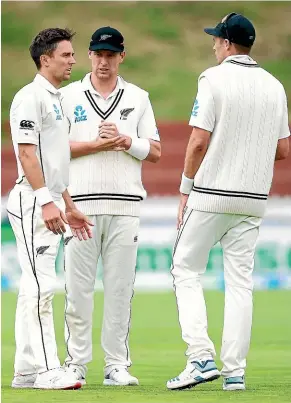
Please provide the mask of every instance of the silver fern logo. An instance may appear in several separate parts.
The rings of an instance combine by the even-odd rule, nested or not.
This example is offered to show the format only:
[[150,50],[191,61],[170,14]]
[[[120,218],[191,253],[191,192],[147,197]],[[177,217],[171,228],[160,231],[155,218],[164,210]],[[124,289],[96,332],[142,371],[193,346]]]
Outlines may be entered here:
[[128,116],[134,109],[135,108],[127,108],[120,111],[121,117],[120,115],[120,120],[127,120]]
[[36,253],[37,251],[36,257],[39,255],[43,255],[45,251],[50,247],[48,246],[41,246],[37,248],[36,249]]
[[105,34],[100,36],[100,40],[98,41],[103,41],[107,40],[107,39],[112,37],[112,35]]

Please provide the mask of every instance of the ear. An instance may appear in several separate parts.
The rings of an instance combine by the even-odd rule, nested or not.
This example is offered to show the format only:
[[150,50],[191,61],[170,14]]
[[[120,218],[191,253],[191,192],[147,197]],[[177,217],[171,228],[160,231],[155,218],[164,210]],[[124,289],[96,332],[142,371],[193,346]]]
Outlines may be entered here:
[[226,50],[230,50],[231,44],[229,40],[228,39],[224,39],[224,43]]
[[125,52],[121,52],[120,55],[121,56],[120,63],[124,63],[123,62],[125,58],[125,54],[126,56]]
[[40,61],[41,65],[45,67],[49,67],[49,56],[47,55],[41,55],[40,57]]
[[90,50],[88,50],[88,55],[89,59],[92,59],[92,51]]

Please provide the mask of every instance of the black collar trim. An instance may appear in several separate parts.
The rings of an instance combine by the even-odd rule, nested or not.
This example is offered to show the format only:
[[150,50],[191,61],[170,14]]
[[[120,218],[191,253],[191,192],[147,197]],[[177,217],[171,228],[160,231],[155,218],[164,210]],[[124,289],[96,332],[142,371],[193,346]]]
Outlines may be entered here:
[[257,64],[250,64],[237,61],[233,60],[231,60],[227,62],[235,64],[245,67],[261,67]]
[[108,118],[116,108],[120,101],[124,92],[124,89],[120,89],[117,94],[114,101],[107,111],[103,112],[99,107],[89,90],[85,91],[85,94],[88,100],[92,107],[99,116],[104,120]]

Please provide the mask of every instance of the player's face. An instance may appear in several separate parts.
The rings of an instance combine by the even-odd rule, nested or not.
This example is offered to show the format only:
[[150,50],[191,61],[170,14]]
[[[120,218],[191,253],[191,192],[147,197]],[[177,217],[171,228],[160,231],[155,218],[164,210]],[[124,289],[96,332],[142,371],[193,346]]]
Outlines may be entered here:
[[229,48],[228,41],[222,38],[218,37],[213,37],[214,46],[213,47],[218,64],[220,64],[228,55],[229,57],[228,48]]
[[100,50],[96,51],[89,51],[89,57],[92,62],[92,73],[96,75],[97,78],[103,80],[107,80],[118,75],[119,66],[123,61],[125,56],[125,52],[119,53],[120,52],[115,52],[108,50]]
[[58,82],[60,83],[63,81],[69,80],[71,75],[72,67],[76,62],[74,56],[74,51],[72,45],[70,41],[62,41],[58,43],[57,47],[50,56],[46,56],[47,70],[52,77]]

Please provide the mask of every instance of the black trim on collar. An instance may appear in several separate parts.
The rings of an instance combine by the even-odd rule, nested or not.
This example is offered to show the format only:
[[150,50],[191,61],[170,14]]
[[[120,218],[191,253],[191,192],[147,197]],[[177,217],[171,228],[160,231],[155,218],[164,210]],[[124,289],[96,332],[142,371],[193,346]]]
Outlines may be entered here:
[[103,112],[99,107],[89,90],[87,90],[86,89],[85,94],[88,100],[92,107],[99,116],[104,120],[108,118],[116,108],[121,99],[124,92],[124,89],[120,89],[117,94],[114,101],[107,111]]
[[227,61],[229,63],[235,64],[245,67],[261,67],[257,64],[250,64],[237,61],[233,60]]

